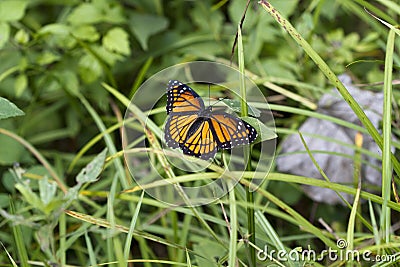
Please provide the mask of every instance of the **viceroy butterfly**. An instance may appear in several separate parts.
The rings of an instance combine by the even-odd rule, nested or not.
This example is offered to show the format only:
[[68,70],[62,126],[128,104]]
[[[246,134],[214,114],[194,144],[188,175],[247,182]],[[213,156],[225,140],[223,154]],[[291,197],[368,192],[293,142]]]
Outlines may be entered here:
[[192,88],[176,80],[170,80],[167,87],[167,100],[166,111],[169,116],[165,126],[165,140],[167,145],[172,148],[181,148],[184,154],[193,156],[207,160],[214,157],[218,149],[230,149],[237,146],[250,144],[255,140],[258,134],[255,128],[241,119],[228,113],[220,111],[213,111],[211,106],[205,107],[203,100]]

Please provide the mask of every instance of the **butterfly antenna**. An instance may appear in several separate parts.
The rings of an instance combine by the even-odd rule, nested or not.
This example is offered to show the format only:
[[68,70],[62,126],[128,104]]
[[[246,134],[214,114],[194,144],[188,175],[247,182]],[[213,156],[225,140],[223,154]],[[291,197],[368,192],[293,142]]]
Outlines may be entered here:
[[208,84],[209,86],[208,90],[209,94],[209,98],[208,96],[209,100],[209,106],[211,106],[210,93],[210,84]]

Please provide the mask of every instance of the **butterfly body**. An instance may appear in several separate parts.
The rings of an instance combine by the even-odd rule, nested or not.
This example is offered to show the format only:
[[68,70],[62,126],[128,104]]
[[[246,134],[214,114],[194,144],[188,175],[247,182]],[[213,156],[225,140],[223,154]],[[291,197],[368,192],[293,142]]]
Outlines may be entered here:
[[172,148],[181,148],[184,154],[206,159],[214,157],[218,149],[230,149],[237,146],[249,144],[254,141],[257,136],[257,131],[249,124],[234,115],[220,111],[213,111],[211,106],[205,107],[204,103],[200,96],[190,87],[176,80],[172,80],[168,83],[167,92],[167,102],[166,111],[169,116],[165,126],[165,139],[168,146]]

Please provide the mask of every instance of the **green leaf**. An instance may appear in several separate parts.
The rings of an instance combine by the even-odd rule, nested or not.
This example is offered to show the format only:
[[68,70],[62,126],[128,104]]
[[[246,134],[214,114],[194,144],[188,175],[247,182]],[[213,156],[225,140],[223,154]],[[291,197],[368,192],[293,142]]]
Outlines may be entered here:
[[[241,103],[239,100],[227,99],[222,99],[221,101],[226,104],[229,108],[235,112],[240,113],[241,111]],[[256,117],[259,117],[261,113],[261,111],[253,106],[247,105],[248,107],[248,111],[249,115]]]
[[131,30],[134,34],[144,50],[148,50],[148,44],[147,44],[149,37],[167,28],[168,24],[168,20],[164,17],[157,16],[153,15],[136,13],[133,13],[130,19],[129,24]]
[[66,20],[72,24],[82,25],[80,24],[92,24],[100,22],[103,18],[103,16],[99,9],[96,8],[93,4],[89,3],[83,3],[74,9],[68,17]]
[[103,46],[110,51],[116,52],[125,55],[129,55],[130,51],[128,35],[124,29],[117,27],[108,31],[106,35],[103,38]]
[[21,110],[14,104],[8,100],[4,98],[0,97],[0,120],[3,119],[7,119],[5,118],[20,116],[25,115],[25,113]]
[[4,22],[0,22],[0,37],[1,35],[0,42],[0,48],[2,48],[7,42],[9,38],[10,34],[10,28],[9,24]]
[[79,25],[79,26],[73,29],[72,32],[74,36],[81,40],[84,40],[92,42],[97,41],[100,37],[100,35],[95,27],[91,25]]
[[50,64],[56,61],[60,60],[60,56],[57,55],[49,51],[45,51],[39,55],[36,61],[41,66]]
[[77,76],[76,73],[70,70],[64,70],[66,71],[55,73],[64,89],[65,89],[71,94],[76,96],[79,92],[79,81]]
[[15,21],[19,20],[24,16],[27,3],[26,1],[12,0],[3,0],[1,1],[0,2],[0,21]]
[[70,29],[67,25],[63,24],[53,23],[54,24],[49,24],[41,28],[38,32],[39,35],[44,35],[48,34],[53,35],[68,35],[70,31]]
[[[0,165],[12,165],[16,162],[24,162],[24,158],[27,154],[25,149],[20,143],[6,135],[0,134],[1,151],[8,151],[5,153],[0,153]],[[12,132],[18,131],[14,125],[15,121],[13,120],[0,120],[0,128],[6,129]],[[3,186],[9,190],[14,190],[6,185],[11,185],[6,182],[5,176],[3,176]],[[0,99],[1,102],[1,96]],[[14,179],[13,182],[14,185]]]
[[46,205],[52,201],[57,189],[57,185],[58,184],[49,182],[47,177],[46,175],[41,179],[39,181],[39,188],[41,201]]
[[16,189],[22,194],[25,199],[25,201],[31,205],[33,207],[37,208],[42,211],[44,211],[44,205],[40,198],[34,193],[30,187],[26,184],[21,183],[17,183],[15,186]]
[[95,157],[90,163],[83,168],[77,176],[76,179],[79,185],[80,184],[91,182],[95,182],[100,174],[102,170],[105,160],[107,152],[107,148],[105,148],[102,152]]
[[96,58],[89,54],[84,55],[86,56],[81,57],[78,64],[78,72],[80,76],[80,77],[85,83],[89,83],[93,82],[101,76],[103,72],[102,66]]
[[242,120],[248,123],[256,129],[258,134],[257,139],[256,137],[255,143],[263,142],[264,141],[273,139],[278,137],[277,136],[276,133],[270,128],[260,121],[258,119],[250,117],[241,117]]
[[21,29],[15,34],[14,39],[18,44],[24,45],[28,43],[29,41],[29,34],[23,29]]
[[20,97],[24,92],[27,87],[28,81],[27,77],[24,73],[20,73],[22,74],[18,75],[15,81],[14,85],[15,93],[16,97]]

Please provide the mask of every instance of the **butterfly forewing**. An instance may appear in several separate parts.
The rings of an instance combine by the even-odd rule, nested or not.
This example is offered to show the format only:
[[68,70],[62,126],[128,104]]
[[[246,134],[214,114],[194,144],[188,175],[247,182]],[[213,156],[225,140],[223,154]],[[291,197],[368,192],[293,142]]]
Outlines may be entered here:
[[167,107],[166,105],[167,114],[170,114],[171,112],[178,113],[185,112],[183,113],[192,112],[198,112],[204,109],[204,105],[203,101],[197,93],[192,89],[188,86],[180,82],[175,80],[171,80],[168,84],[167,91]]

